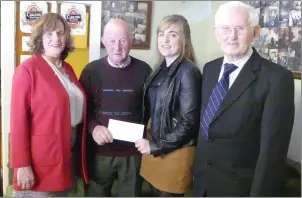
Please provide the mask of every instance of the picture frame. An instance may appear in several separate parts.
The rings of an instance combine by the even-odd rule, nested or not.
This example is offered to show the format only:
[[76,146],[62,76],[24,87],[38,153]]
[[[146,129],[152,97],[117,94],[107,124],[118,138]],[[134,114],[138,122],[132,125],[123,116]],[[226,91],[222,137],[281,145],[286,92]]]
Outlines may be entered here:
[[301,79],[302,64],[301,61],[301,25],[301,1],[287,0],[288,1],[276,0],[263,0],[261,1],[242,1],[254,7],[255,7],[258,12],[259,16],[259,24],[261,28],[261,32],[259,36],[255,41],[253,45],[258,52],[261,56],[286,68],[292,72],[295,79]]
[[[104,26],[106,25],[111,18],[120,18],[124,20],[131,26],[132,30],[133,39],[132,40],[132,45],[131,49],[150,49],[150,41],[151,27],[152,5],[152,1],[119,1],[116,0],[112,1],[102,1],[102,22],[101,35],[103,35]],[[103,44],[101,44],[101,47],[104,48]]]

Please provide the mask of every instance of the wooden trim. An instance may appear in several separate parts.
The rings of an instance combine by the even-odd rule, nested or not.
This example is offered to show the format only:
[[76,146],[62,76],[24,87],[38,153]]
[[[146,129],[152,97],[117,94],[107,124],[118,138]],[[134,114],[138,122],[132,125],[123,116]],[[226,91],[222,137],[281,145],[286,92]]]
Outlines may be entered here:
[[[147,14],[146,29],[146,43],[144,44],[133,44],[132,49],[150,49],[151,32],[151,24],[152,8],[152,1],[147,1],[149,2],[143,1],[140,2],[146,3],[148,4]],[[141,1],[137,1],[139,2]]]
[[297,79],[301,80],[301,72],[293,72],[293,75],[295,79]]

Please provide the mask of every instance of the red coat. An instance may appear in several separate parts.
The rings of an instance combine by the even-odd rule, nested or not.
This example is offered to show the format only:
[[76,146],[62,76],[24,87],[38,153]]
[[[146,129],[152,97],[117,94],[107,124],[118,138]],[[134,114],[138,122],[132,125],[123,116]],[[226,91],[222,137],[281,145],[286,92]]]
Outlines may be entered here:
[[[35,177],[35,185],[31,190],[48,192],[65,190],[72,186],[71,161],[71,136],[70,113],[69,97],[65,89],[52,69],[46,62],[41,55],[34,55],[17,67],[14,75],[12,85],[11,108],[10,155],[10,163],[12,168],[15,168],[13,184],[14,189],[21,190],[17,184],[16,175],[18,167],[32,166]],[[86,153],[85,149],[86,137],[86,100],[85,98],[84,106],[83,123],[81,153],[82,151],[82,169],[84,178],[86,183],[88,182],[86,167]],[[67,63],[63,61],[63,66],[76,86],[80,88],[86,98],[85,92],[77,79],[71,66]],[[82,134],[78,131],[77,135]]]

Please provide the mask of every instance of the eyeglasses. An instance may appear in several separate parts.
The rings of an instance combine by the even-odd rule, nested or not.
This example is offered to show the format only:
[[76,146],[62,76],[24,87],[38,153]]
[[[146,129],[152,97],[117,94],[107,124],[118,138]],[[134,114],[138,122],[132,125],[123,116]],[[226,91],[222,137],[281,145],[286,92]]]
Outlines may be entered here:
[[235,31],[237,35],[243,35],[247,33],[250,29],[250,28],[245,27],[241,26],[237,26],[233,27],[229,26],[218,26],[219,30],[224,34],[226,35],[230,34],[233,29]]

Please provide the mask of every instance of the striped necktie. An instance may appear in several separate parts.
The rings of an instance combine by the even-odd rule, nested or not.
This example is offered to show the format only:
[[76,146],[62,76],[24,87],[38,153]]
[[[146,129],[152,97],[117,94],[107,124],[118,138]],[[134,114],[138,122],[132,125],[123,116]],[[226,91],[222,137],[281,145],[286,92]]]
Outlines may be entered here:
[[239,67],[235,66],[237,65],[225,63],[227,64],[224,64],[224,71],[222,76],[220,80],[216,85],[211,94],[207,105],[201,122],[201,128],[200,128],[202,135],[206,141],[207,139],[208,141],[208,134],[209,126],[212,121],[212,119],[219,108],[219,107],[226,95],[229,89],[229,75]]

